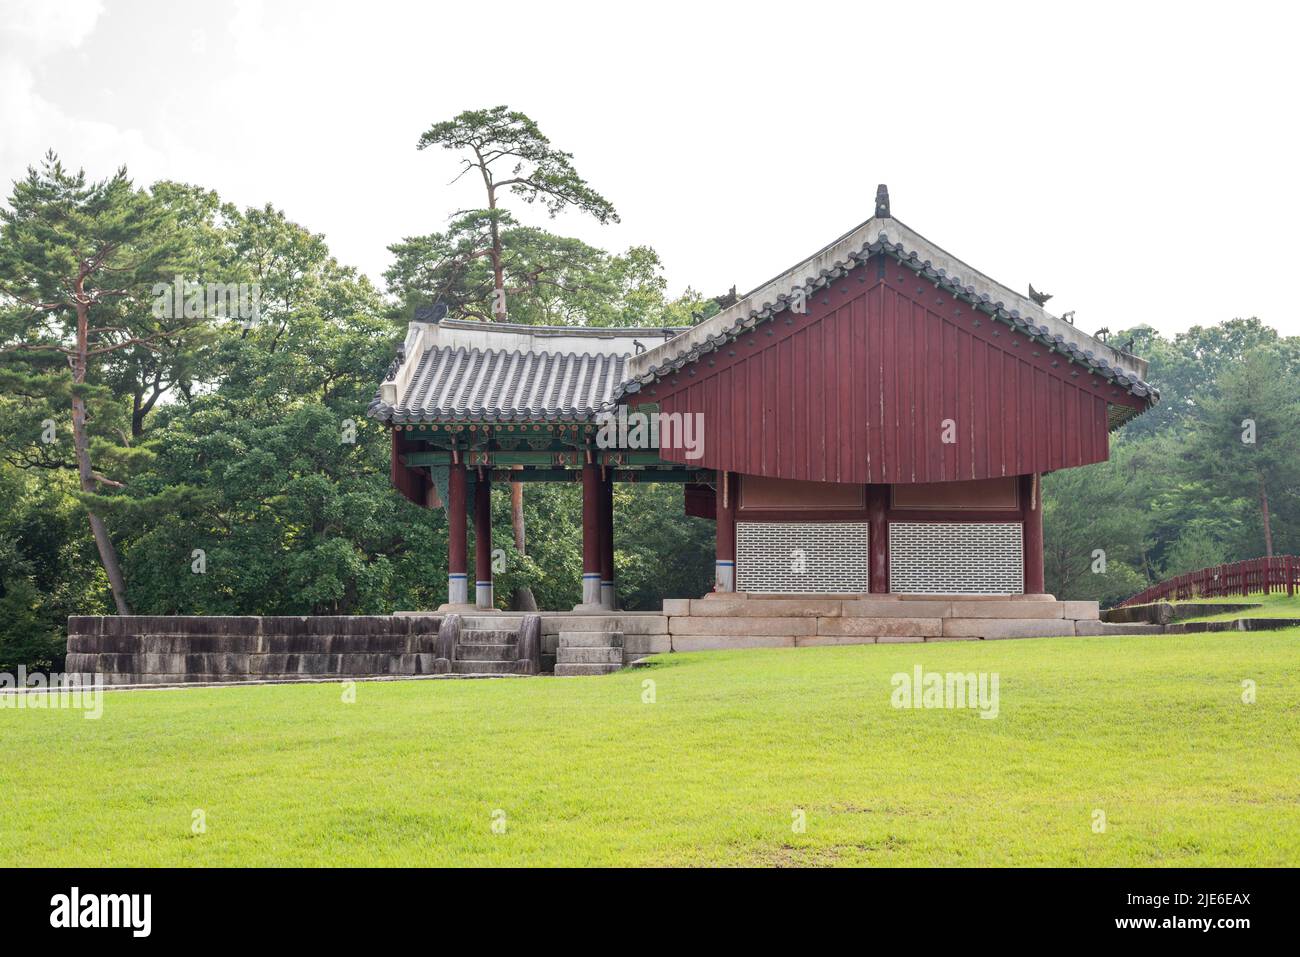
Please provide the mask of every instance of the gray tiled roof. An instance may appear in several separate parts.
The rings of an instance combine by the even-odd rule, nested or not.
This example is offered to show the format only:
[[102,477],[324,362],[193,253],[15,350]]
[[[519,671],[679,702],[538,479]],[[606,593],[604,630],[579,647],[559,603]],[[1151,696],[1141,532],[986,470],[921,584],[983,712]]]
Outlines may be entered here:
[[537,353],[458,347],[434,347],[423,353],[405,391],[385,418],[395,423],[415,423],[449,419],[468,420],[509,420],[565,419],[592,415],[609,399],[621,379],[624,356],[543,352]]
[[612,396],[623,379],[628,358],[684,331],[680,328],[562,327],[446,320],[440,323],[413,322],[368,411],[370,417],[398,425],[443,421],[588,421]]

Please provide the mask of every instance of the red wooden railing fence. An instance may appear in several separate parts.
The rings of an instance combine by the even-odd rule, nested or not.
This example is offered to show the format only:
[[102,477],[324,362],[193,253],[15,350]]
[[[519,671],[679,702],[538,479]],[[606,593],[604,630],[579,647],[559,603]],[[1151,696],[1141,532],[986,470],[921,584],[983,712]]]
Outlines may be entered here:
[[1164,600],[1184,600],[1200,597],[1233,596],[1262,592],[1285,591],[1288,596],[1293,595],[1300,582],[1300,558],[1286,555],[1249,560],[1206,568],[1179,576],[1150,587],[1122,602],[1121,606]]

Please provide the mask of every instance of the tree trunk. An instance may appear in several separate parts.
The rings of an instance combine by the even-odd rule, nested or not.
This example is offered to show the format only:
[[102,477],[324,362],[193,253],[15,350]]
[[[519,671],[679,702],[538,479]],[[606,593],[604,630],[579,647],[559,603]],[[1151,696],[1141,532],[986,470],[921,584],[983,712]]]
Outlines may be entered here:
[[[126,599],[125,585],[116,551],[103,520],[87,506],[88,517],[102,563],[108,578],[118,615],[126,616],[132,614]],[[75,393],[72,400],[74,447],[82,492],[95,493],[98,489],[91,466],[86,429],[86,409],[84,399]],[[88,359],[88,305],[78,302],[77,309],[78,320],[77,347],[73,365],[73,378],[76,385],[84,384]],[[76,283],[77,296],[81,297],[81,280]]]
[[[515,481],[510,483],[511,501],[511,523],[514,534],[515,546],[520,555],[526,555],[526,533],[523,508],[523,483]],[[537,611],[536,599],[529,587],[522,586],[515,589],[512,601],[512,609],[518,611]]]
[[[505,293],[503,263],[503,250],[497,221],[494,215],[490,220],[491,243],[492,243],[490,256],[494,273],[494,295],[493,310],[496,321],[507,321],[508,315]],[[494,188],[489,184],[488,189],[489,208],[494,214],[497,208]]]
[[526,536],[523,511],[523,483],[518,481],[511,481],[511,521],[514,532],[515,544],[516,549],[521,555],[526,554]]
[[1261,514],[1265,544],[1265,554],[1267,558],[1273,558],[1273,540],[1271,528],[1271,520],[1266,486],[1262,474],[1259,478],[1259,490]]
[[[498,224],[494,216],[490,223],[491,246],[490,255],[494,276],[493,314],[496,321],[507,321],[508,317],[504,285],[503,250]],[[522,555],[526,555],[526,534],[523,507],[523,485],[519,482],[511,482],[511,522],[517,551]],[[515,589],[511,605],[514,610],[537,611],[535,597],[527,586]],[[494,212],[497,208],[495,191],[481,155],[479,155],[479,164],[484,177],[490,210]]]

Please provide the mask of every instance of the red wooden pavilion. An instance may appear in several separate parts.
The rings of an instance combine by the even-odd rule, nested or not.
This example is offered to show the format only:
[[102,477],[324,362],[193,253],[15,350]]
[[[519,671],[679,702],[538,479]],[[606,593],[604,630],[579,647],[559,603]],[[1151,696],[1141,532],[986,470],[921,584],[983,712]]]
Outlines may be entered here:
[[[391,426],[393,485],[418,504],[445,503],[450,521],[449,605],[468,605],[467,525],[475,516],[477,607],[493,605],[488,497],[492,481],[581,481],[583,493],[583,610],[614,608],[612,482],[683,482],[687,512],[716,520],[716,589],[772,594],[1035,594],[1044,591],[1040,475],[1107,459],[1110,432],[1158,401],[1143,360],[1099,340],[963,263],[892,217],[883,186],[872,218],[702,323],[685,329],[539,327],[458,321],[415,322],[369,413]],[[610,415],[653,414],[659,439],[648,447],[626,428],[610,442]]]

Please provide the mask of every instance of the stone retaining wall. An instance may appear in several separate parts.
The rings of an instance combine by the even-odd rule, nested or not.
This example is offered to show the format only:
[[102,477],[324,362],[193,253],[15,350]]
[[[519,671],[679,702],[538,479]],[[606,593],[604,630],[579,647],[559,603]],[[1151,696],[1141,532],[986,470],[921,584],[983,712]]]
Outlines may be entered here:
[[443,617],[431,616],[323,616],[301,617],[220,616],[73,616],[68,621],[69,640],[65,670],[74,673],[99,673],[108,684],[148,684],[326,677],[408,676],[435,673],[436,642]]

